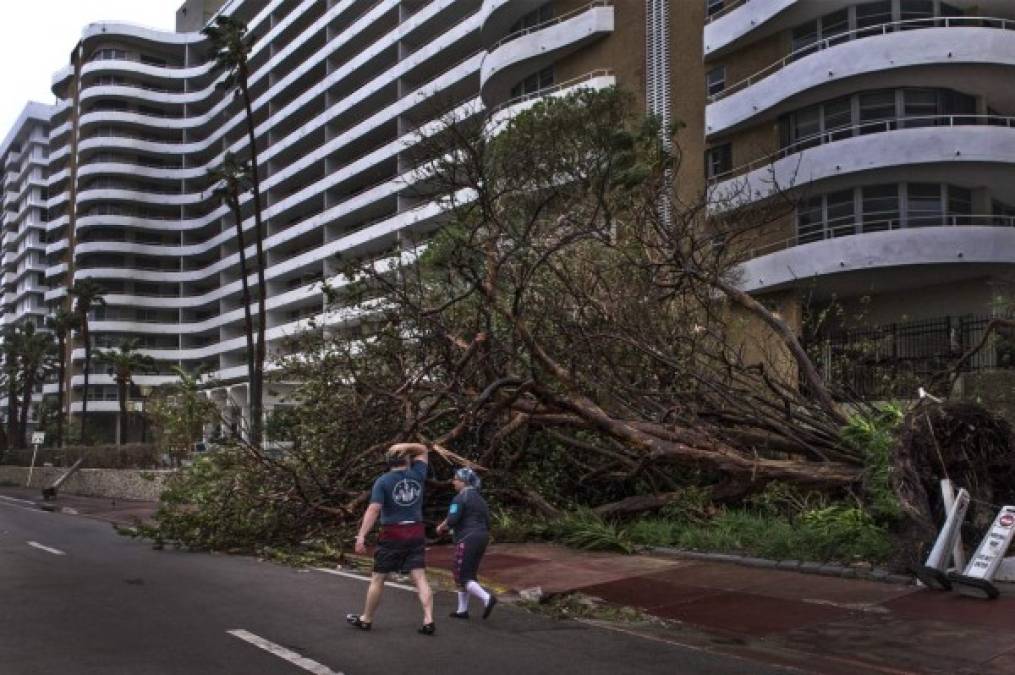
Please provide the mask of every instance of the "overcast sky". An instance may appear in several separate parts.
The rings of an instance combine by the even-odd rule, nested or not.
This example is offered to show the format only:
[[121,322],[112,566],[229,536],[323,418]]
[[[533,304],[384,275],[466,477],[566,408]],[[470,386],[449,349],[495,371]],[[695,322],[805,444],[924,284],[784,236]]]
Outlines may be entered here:
[[69,62],[70,52],[79,39],[86,24],[98,21],[113,20],[168,30],[175,29],[175,12],[184,0],[22,0],[18,2],[4,2],[0,19],[0,84],[3,94],[0,98],[0,139],[6,136],[28,99],[53,104],[54,98],[50,90],[51,75]]

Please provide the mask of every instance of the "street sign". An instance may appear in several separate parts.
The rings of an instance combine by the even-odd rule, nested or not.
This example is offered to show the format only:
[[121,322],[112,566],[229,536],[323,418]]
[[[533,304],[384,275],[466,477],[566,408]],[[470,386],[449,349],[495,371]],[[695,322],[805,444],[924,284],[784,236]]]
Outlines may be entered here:
[[44,444],[45,440],[45,432],[33,432],[32,435],[32,441],[31,441],[33,445],[40,445]]
[[963,594],[979,598],[994,599],[998,597],[999,591],[991,582],[1001,564],[1015,534],[1015,506],[1007,505],[1002,508],[968,564],[963,574],[950,576],[954,589]]

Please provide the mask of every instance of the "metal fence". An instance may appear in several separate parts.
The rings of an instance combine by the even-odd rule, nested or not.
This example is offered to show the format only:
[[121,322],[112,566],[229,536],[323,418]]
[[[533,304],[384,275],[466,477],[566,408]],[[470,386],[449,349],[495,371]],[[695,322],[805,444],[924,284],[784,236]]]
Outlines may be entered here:
[[[913,398],[918,387],[927,383],[932,376],[953,367],[961,356],[980,342],[991,319],[996,317],[967,315],[889,324],[867,329],[846,331],[822,337],[812,341],[809,348],[827,381],[833,382],[853,395],[864,399]],[[962,368],[964,372],[1015,367],[1015,332],[1000,330]]]

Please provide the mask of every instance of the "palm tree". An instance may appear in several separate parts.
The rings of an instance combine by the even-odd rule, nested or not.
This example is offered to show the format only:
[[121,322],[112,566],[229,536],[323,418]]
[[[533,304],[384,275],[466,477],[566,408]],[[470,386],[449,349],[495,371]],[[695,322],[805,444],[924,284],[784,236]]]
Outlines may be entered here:
[[18,429],[19,433],[19,447],[27,447],[27,436],[29,413],[32,407],[32,401],[35,385],[52,365],[55,348],[53,337],[50,333],[38,331],[33,322],[26,322],[20,327],[19,356],[22,380],[22,397]]
[[57,429],[55,443],[56,447],[63,447],[64,442],[65,396],[65,385],[68,338],[79,323],[77,315],[61,307],[46,319],[46,325],[57,340],[58,352],[57,356],[58,370],[58,402]]
[[118,422],[117,445],[121,444],[126,439],[127,401],[134,374],[142,372],[152,372],[155,367],[154,358],[136,351],[139,344],[138,340],[132,339],[121,343],[117,350],[99,350],[98,355],[98,360],[110,366],[117,385],[120,414]]
[[14,448],[19,437],[17,433],[18,409],[18,398],[17,394],[20,366],[19,360],[21,334],[16,328],[9,326],[3,330],[2,339],[3,373],[7,390],[7,443]]
[[242,296],[247,347],[247,367],[248,381],[252,383],[255,378],[256,369],[255,364],[254,336],[246,252],[242,223],[242,217],[239,196],[249,183],[249,166],[238,161],[231,153],[227,153],[219,167],[208,172],[208,176],[215,186],[213,193],[230,209],[234,219],[239,253]]
[[78,325],[85,352],[84,377],[84,387],[80,425],[80,436],[82,444],[87,442],[86,431],[88,413],[87,409],[92,351],[90,336],[88,315],[93,308],[105,306],[102,286],[93,280],[86,278],[75,282],[69,293],[75,298],[74,313],[79,321]]
[[[247,27],[243,22],[227,15],[219,15],[213,24],[206,26],[202,32],[210,40],[214,53],[215,70],[226,73],[220,87],[235,88],[242,100],[244,107],[250,155],[249,176],[254,206],[256,257],[257,255],[258,303],[259,318],[253,372],[249,385],[250,397],[250,442],[259,447],[262,438],[263,416],[263,376],[266,353],[265,337],[266,321],[266,292],[264,272],[266,266],[263,242],[264,238],[255,126],[248,83],[248,56],[251,48],[246,39]],[[246,270],[241,268],[241,274],[246,274]]]

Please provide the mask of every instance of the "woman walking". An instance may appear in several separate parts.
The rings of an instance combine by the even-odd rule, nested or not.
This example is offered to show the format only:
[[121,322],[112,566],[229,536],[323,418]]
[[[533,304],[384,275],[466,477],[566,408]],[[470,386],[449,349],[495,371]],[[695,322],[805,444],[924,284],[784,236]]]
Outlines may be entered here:
[[480,478],[471,468],[459,468],[453,477],[453,485],[457,493],[450,506],[448,516],[437,528],[439,534],[453,529],[453,541],[455,545],[454,566],[453,570],[455,582],[459,589],[457,611],[450,614],[452,618],[469,619],[468,606],[470,594],[478,598],[484,605],[483,619],[488,618],[497,602],[497,598],[478,583],[478,569],[489,540],[489,510],[485,501],[479,493]]

